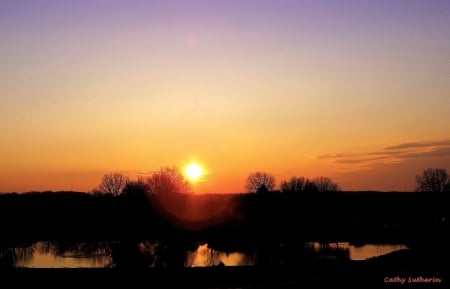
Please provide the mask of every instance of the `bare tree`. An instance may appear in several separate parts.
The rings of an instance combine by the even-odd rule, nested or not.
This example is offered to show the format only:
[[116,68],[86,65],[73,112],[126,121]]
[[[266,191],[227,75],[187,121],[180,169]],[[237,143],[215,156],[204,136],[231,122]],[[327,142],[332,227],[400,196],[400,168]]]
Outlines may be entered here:
[[122,193],[122,191],[125,186],[129,180],[128,178],[121,173],[117,172],[114,173],[106,174],[102,177],[102,178],[98,191],[102,194],[110,194],[114,196],[117,196]]
[[450,181],[448,177],[448,174],[446,170],[441,168],[428,168],[423,171],[422,176],[416,176],[416,191],[438,193],[446,191],[450,191]]
[[329,192],[340,191],[340,189],[339,185],[331,180],[330,178],[321,176],[322,177],[317,177],[312,180],[312,181],[317,188],[318,191],[321,192]]
[[306,179],[303,177],[296,177],[294,176],[290,178],[289,181],[282,181],[280,185],[280,188],[282,192],[299,192],[304,190],[305,182],[306,184]]
[[149,192],[153,194],[168,193],[185,193],[190,191],[191,187],[190,183],[184,178],[183,174],[181,174],[178,168],[174,167],[163,167],[158,171],[154,172],[146,181],[148,188]]
[[254,172],[249,175],[246,182],[245,187],[246,191],[251,193],[255,193],[265,191],[271,191],[274,189],[275,185],[275,179],[273,175],[269,173],[263,172]]

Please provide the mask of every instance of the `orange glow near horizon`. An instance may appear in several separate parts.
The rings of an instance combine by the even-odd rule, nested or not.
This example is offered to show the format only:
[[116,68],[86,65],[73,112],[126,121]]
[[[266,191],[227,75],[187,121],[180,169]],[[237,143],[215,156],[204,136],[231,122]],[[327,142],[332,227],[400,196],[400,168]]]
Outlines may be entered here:
[[166,166],[184,168],[188,161],[201,158],[204,173],[193,185],[195,193],[242,193],[247,175],[255,171],[264,171],[274,174],[277,184],[293,176],[327,176],[337,182],[343,190],[413,190],[416,176],[429,166],[450,169],[450,106],[448,72],[450,68],[448,34],[450,1],[415,2],[408,6],[366,2],[356,5],[315,1],[288,1],[281,6],[276,0],[240,3],[233,1],[210,2],[182,1],[175,3],[159,0],[97,3],[93,5],[80,1],[49,1],[36,6],[13,0],[0,2],[0,132],[0,192],[59,190],[89,191],[98,186],[103,174],[119,171],[133,178]]

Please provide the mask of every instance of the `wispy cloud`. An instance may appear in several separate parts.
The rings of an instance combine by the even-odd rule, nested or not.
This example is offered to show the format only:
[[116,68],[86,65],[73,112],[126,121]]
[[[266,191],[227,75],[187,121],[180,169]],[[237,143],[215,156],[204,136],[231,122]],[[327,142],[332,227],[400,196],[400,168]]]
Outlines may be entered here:
[[340,163],[364,163],[372,161],[376,161],[393,158],[390,156],[378,156],[380,157],[364,158],[353,158],[341,159],[335,160],[335,162]]
[[352,153],[342,153],[326,154],[316,157],[321,160],[328,160],[338,164],[365,164],[367,168],[374,164],[383,162],[386,163],[395,163],[402,162],[409,159],[430,158],[450,157],[450,140],[441,140],[437,141],[411,142],[393,145],[375,151]]
[[345,157],[348,155],[340,154],[324,154],[326,155],[322,155],[318,156],[318,159],[335,159]]
[[426,142],[416,142],[404,143],[396,145],[386,147],[385,150],[402,150],[406,149],[423,148],[441,146],[450,146],[450,140],[440,140],[442,141]]
[[415,152],[403,154],[402,157],[406,159],[407,158],[425,158],[444,157],[450,157],[450,146],[446,147],[439,147],[434,149],[430,151],[422,152]]

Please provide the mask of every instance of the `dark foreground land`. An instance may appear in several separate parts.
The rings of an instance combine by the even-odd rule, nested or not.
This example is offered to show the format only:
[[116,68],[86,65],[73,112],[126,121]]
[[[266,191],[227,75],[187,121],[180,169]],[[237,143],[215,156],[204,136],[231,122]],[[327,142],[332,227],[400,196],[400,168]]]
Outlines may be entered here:
[[416,256],[412,253],[407,251],[401,251],[366,261],[352,261],[318,260],[300,263],[295,266],[258,266],[236,267],[220,267],[157,269],[77,269],[13,269],[0,271],[3,284],[10,284],[15,288],[21,288],[27,286],[37,287],[41,285],[45,288],[90,288],[94,287],[105,288],[111,287],[116,288],[337,288],[448,288],[448,269],[442,264],[436,263],[433,257],[427,256]]
[[271,192],[263,194],[213,195],[175,194],[146,195],[131,194],[114,197],[108,195],[96,196],[84,193],[71,192],[12,194],[0,194],[0,245],[11,242],[41,240],[75,240],[79,239],[92,240],[160,240],[164,239],[181,240],[235,240],[240,242],[248,240],[263,240],[288,241],[297,239],[318,241],[391,242],[407,243],[438,242],[447,245],[445,232],[449,230],[449,203],[446,194],[414,193],[385,193],[307,192],[287,193]]
[[[222,242],[244,246],[248,244],[285,244],[289,249],[308,241],[368,243],[405,243],[410,249],[363,261],[354,261],[345,259],[327,260],[292,258],[284,265],[258,265],[246,267],[225,267],[185,268],[178,266],[163,268],[147,268],[128,262],[126,250],[121,253],[113,268],[97,269],[37,269],[13,268],[8,261],[0,267],[0,288],[20,288],[27,286],[50,288],[88,288],[93,287],[138,288],[346,288],[350,286],[358,288],[448,288],[449,224],[448,196],[411,193],[347,193],[343,192],[290,194],[276,193],[237,195],[165,195],[161,196],[125,195],[117,197],[107,196],[94,196],[82,193],[66,192],[56,193],[0,194],[0,248],[10,248],[43,240],[71,241],[76,240],[117,240],[131,248],[143,240],[161,241],[166,244],[178,244],[182,247],[201,242],[215,243],[219,249]],[[234,251],[230,246],[222,251]],[[267,246],[261,246],[263,253]]]

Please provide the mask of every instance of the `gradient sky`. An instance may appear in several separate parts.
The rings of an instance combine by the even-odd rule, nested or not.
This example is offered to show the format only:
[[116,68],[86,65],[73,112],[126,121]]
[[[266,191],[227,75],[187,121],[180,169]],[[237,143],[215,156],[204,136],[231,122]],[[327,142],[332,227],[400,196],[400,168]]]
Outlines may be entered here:
[[278,182],[293,176],[328,176],[338,182],[344,190],[413,190],[415,176],[428,167],[450,168],[450,1],[361,1],[98,1],[0,0],[0,192],[39,190],[90,190],[97,186],[104,172],[120,171],[132,177],[166,166],[183,167],[196,160],[208,173],[194,188],[197,192],[242,192],[247,174],[254,171],[266,171],[274,174]]

